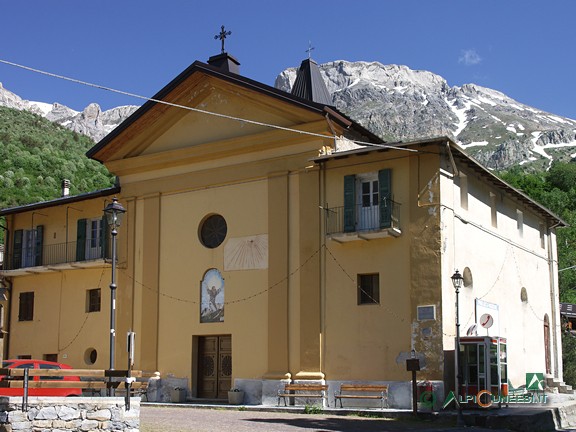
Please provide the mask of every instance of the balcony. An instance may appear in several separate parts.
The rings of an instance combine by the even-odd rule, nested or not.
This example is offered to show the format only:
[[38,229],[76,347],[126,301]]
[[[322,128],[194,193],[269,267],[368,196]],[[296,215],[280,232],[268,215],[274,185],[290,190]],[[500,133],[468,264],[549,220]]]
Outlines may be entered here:
[[40,273],[75,268],[84,268],[100,266],[104,263],[104,259],[110,259],[110,245],[101,246],[99,242],[92,242],[88,240],[80,243],[73,242],[45,245],[41,246],[41,251],[38,251],[36,247],[28,248],[22,248],[21,253],[10,252],[9,254],[4,254],[4,259],[3,268],[0,272],[0,275],[7,276],[16,276],[25,274]]
[[379,206],[370,206],[366,207],[361,205],[349,208],[341,207],[329,208],[325,209],[326,221],[326,234],[328,238],[341,243],[362,240],[371,240],[388,237],[397,237],[401,235],[400,222],[400,204],[391,200],[387,200]]

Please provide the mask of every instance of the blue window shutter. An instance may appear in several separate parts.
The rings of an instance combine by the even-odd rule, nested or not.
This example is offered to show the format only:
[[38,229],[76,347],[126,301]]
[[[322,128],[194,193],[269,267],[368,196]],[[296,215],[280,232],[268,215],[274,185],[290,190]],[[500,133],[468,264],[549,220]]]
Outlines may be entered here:
[[86,229],[87,219],[79,219],[77,222],[77,231],[76,254],[76,261],[85,261],[86,245]]
[[392,197],[391,174],[391,169],[385,169],[378,172],[379,188],[379,198],[380,202],[379,206],[380,218],[380,228],[382,229],[391,227],[392,217]]
[[14,231],[13,254],[13,258],[12,269],[18,269],[22,267],[22,262],[23,230]]
[[352,232],[356,230],[356,179],[355,175],[348,175],[344,177],[344,232]]
[[35,245],[35,251],[34,249],[35,257],[35,266],[41,266],[42,264],[43,250],[43,226],[39,224],[36,228]]

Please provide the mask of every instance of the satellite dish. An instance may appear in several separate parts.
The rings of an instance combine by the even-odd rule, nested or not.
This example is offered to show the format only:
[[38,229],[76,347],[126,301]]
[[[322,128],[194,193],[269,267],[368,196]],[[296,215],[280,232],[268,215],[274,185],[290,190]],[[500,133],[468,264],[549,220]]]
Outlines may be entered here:
[[475,323],[468,328],[467,333],[466,331],[467,336],[477,336],[477,327]]
[[494,324],[494,320],[491,314],[485,313],[480,318],[479,322],[482,327],[488,329]]

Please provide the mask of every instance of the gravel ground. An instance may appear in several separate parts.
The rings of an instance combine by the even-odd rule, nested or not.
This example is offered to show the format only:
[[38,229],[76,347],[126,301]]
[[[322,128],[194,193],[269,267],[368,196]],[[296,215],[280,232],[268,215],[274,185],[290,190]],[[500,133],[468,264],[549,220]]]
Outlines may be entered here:
[[[142,405],[141,410],[141,432],[294,432],[312,431],[317,432],[384,432],[407,431],[455,431],[459,429],[444,421],[427,421],[407,419],[400,420],[380,418],[364,417],[353,415],[304,414],[293,412],[270,412],[247,410],[240,409],[175,407]],[[487,430],[479,428],[467,427],[465,431],[476,432]]]

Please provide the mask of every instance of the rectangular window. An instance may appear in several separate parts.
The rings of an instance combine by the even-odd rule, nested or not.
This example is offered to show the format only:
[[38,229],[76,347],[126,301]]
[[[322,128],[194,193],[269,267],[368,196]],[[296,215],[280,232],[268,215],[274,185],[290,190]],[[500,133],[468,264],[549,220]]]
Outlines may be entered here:
[[33,321],[34,305],[34,292],[25,292],[20,294],[19,299],[19,315],[18,317],[19,321]]
[[459,176],[460,186],[460,204],[462,209],[467,210],[468,210],[468,180],[466,175],[460,172]]
[[358,276],[358,304],[379,304],[379,274],[362,274]]
[[523,218],[523,212],[519,210],[517,210],[517,227],[518,233],[520,237],[523,237],[523,227],[524,223]]
[[435,312],[435,306],[433,305],[427,305],[425,306],[418,306],[417,309],[417,319],[420,321],[430,320],[434,320],[436,319]]
[[87,290],[86,303],[86,312],[90,313],[91,312],[99,312],[101,309],[101,289],[99,288]]
[[497,214],[497,209],[496,196],[494,193],[490,192],[490,197],[491,217],[491,221],[492,227],[496,228],[498,227]]
[[53,362],[57,362],[58,360],[58,355],[56,354],[44,354],[43,356],[43,360]]

